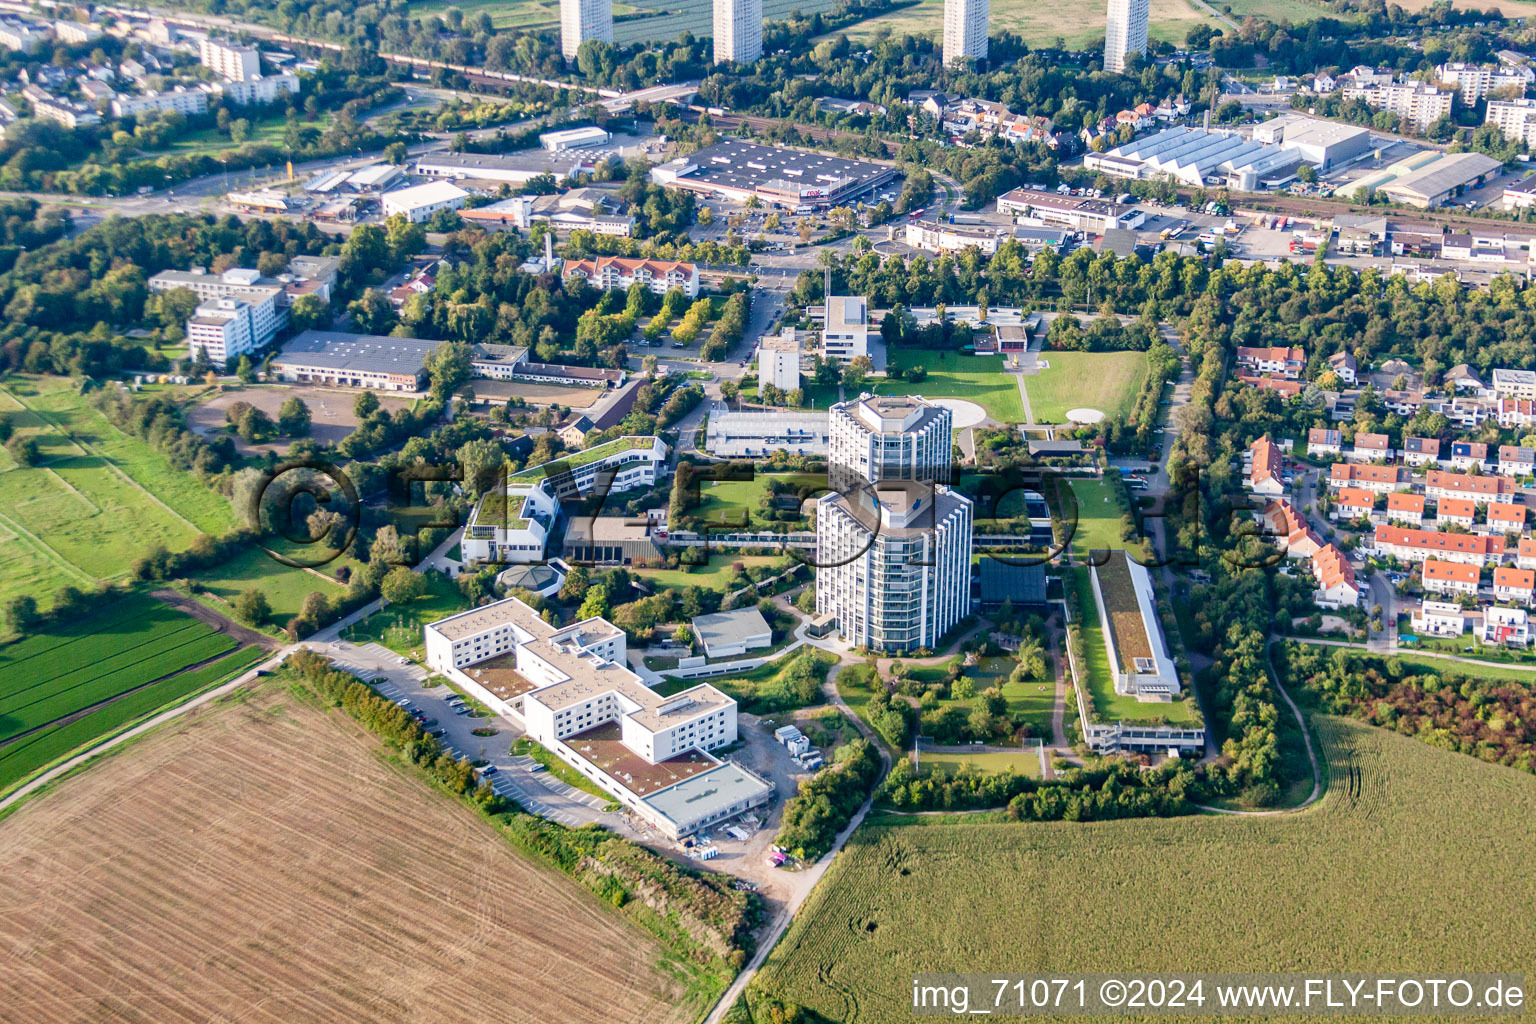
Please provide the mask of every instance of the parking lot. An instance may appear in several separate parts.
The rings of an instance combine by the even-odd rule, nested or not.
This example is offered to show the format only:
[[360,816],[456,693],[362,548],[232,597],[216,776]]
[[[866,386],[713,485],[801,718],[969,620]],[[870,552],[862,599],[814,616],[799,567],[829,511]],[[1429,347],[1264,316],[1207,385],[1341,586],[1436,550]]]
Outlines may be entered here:
[[[523,732],[506,718],[482,718],[458,713],[449,701],[457,696],[446,684],[429,688],[422,685],[430,675],[426,669],[375,643],[359,645],[335,641],[327,652],[337,667],[373,684],[386,699],[410,702],[404,706],[423,717],[430,731],[442,730],[439,738],[451,756],[489,762],[480,772],[496,791],[531,812],[573,828],[597,821],[632,837],[635,833],[621,814],[605,811],[608,801],[574,788],[552,776],[531,757],[511,755],[511,747]],[[495,736],[474,736],[475,728],[496,728]]]

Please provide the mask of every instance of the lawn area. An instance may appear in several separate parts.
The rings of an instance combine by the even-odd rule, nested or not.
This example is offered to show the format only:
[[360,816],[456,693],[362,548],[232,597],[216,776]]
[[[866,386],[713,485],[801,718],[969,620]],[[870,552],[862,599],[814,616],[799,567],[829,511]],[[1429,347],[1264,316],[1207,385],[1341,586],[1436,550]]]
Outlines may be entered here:
[[269,624],[280,627],[300,612],[304,600],[309,593],[318,591],[332,598],[341,596],[346,590],[323,570],[313,571],[292,567],[279,562],[260,547],[253,547],[234,558],[207,570],[195,578],[215,600],[214,605],[227,613],[236,597],[252,586],[258,587],[265,595],[272,610]]
[[[996,0],[991,7],[990,25],[993,32],[1005,29],[1019,35],[1034,47],[1050,47],[1059,36],[1069,48],[1080,48],[1104,37],[1104,12],[1100,6],[1076,4],[1063,0],[1044,0],[1032,4],[1022,0]],[[907,34],[940,37],[942,33],[944,4],[939,0],[922,0],[918,3],[861,22],[842,31],[854,41],[873,40],[883,28],[898,37]],[[1151,0],[1149,36],[1181,44],[1190,27],[1203,23],[1219,28],[1219,23],[1182,0]]]
[[[1053,678],[1012,683],[1007,682],[1018,660],[1013,657],[1004,655],[981,659],[976,665],[963,669],[962,676],[970,680],[976,695],[995,686],[1000,688],[1008,702],[1007,714],[1024,714],[1030,727],[1031,738],[1025,744],[1033,743],[1035,737],[1050,737],[1055,687]],[[907,667],[906,677],[924,683],[942,682],[947,676],[946,664],[912,665]],[[940,709],[953,705],[973,707],[976,698],[951,698],[941,699],[937,705]]]
[[[212,127],[182,136],[163,149],[154,151],[155,154],[193,155],[202,154],[213,155],[230,150],[237,150],[246,143],[259,143],[282,145],[286,134],[286,120],[281,117],[275,117],[252,123],[249,135],[243,143],[236,144],[225,134]],[[311,127],[323,131],[330,126],[330,114],[322,113],[317,119],[300,121],[302,127]]]
[[[264,656],[258,647],[236,652],[237,641],[143,593],[135,593],[68,625],[55,626],[0,647],[0,789],[71,750],[144,713],[192,693]],[[185,671],[207,661],[201,669]]]
[[906,380],[879,380],[875,390],[881,395],[917,395],[927,398],[959,398],[981,405],[994,420],[1009,423],[1022,423],[1025,419],[1016,377],[1003,372],[1004,360],[1002,356],[967,356],[956,353],[927,350],[891,349],[889,355],[891,365],[904,369],[920,365],[927,369],[927,377],[917,384]]
[[[1536,671],[1536,665],[1504,665],[1496,667],[1425,657],[1415,658],[1412,654],[1412,647],[1400,648],[1396,659],[1415,672],[1432,673],[1442,676],[1455,674],[1477,679],[1505,680],[1514,674]],[[1465,657],[1478,658],[1483,657],[1479,650]],[[1520,676],[1522,682],[1531,682],[1530,677]]]
[[1146,354],[1141,352],[1094,353],[1066,351],[1045,351],[1040,358],[1050,366],[1037,375],[1024,377],[1035,421],[1042,423],[1067,423],[1067,412],[1079,408],[1093,408],[1113,417],[1125,411],[1134,400],[1146,375]]
[[[1536,930],[1510,922],[1506,908],[1536,902],[1536,875],[1529,870],[1529,821],[1536,812],[1536,777],[1348,720],[1321,716],[1317,721],[1332,781],[1318,806],[1300,814],[1265,817],[1200,816],[1083,823],[956,823],[941,816],[883,817],[857,831],[808,899],[747,990],[754,1007],[767,997],[803,1008],[806,1018],[877,1024],[912,1021],[912,971],[966,972],[1000,947],[1032,973],[1112,971],[1129,962],[1148,973],[1431,970],[1440,964],[1526,964],[1536,958]],[[1455,900],[1423,880],[1457,879]],[[1075,908],[1070,927],[1058,917],[1067,906]],[[1246,1014],[1229,1020],[1273,1019]]]
[[719,553],[710,555],[707,565],[681,568],[674,570],[644,568],[630,569],[631,575],[647,580],[656,587],[664,589],[682,589],[692,585],[725,592],[728,588],[732,565],[739,562],[750,568],[754,566],[771,565],[788,568],[789,560],[782,556],[745,556],[726,553]]
[[1102,636],[1102,625],[1094,599],[1088,569],[1084,567],[1074,567],[1070,570],[1083,615],[1082,629],[1084,634],[1085,662],[1078,667],[1086,676],[1085,683],[1090,701],[1103,721],[1147,722],[1164,720],[1174,725],[1197,722],[1195,714],[1185,701],[1159,702],[1140,702],[1136,697],[1115,693],[1114,677]]
[[962,753],[925,751],[920,754],[919,765],[924,774],[941,768],[951,774],[956,773],[961,767],[969,765],[988,773],[999,773],[1010,770],[1018,774],[1039,778],[1041,774],[1038,750],[1032,745],[1021,751]]
[[1113,497],[1113,488],[1125,486],[1095,479],[1073,477],[1068,482],[1076,502],[1076,523],[1067,522],[1071,528],[1070,544],[1074,555],[1084,559],[1093,550],[1116,550],[1125,548],[1125,542],[1121,540],[1121,513]]
[[756,479],[743,481],[729,480],[716,481],[708,480],[700,482],[700,505],[691,514],[711,524],[748,527],[754,515],[759,511],[758,502],[768,489],[763,481]]
[[[1297,25],[1315,20],[1328,14],[1323,5],[1305,0],[1224,0],[1212,5],[1240,23],[1248,16],[1261,17],[1277,23],[1283,20],[1288,20]],[[1406,10],[1412,10],[1416,5],[1411,0],[1403,5]],[[1479,9],[1486,9],[1494,5],[1478,4]],[[1456,7],[1464,6],[1457,2]],[[1522,4],[1517,6],[1530,7]]]
[[[824,410],[839,401],[842,391],[838,386],[811,383],[808,378],[802,378],[802,388],[803,400],[800,408],[807,410]],[[740,395],[743,401],[754,403],[759,401],[757,384],[741,388]]]
[[236,524],[229,503],[172,464],[147,444],[114,428],[67,379],[12,377],[0,386],[0,409],[11,414],[17,434],[36,438],[42,454],[36,467],[20,467],[8,454],[0,455],[0,600],[29,593],[47,607],[49,596],[63,584],[84,585],[125,577],[134,560],[158,543],[179,551],[202,533],[224,533]]
[[427,594],[406,604],[391,604],[350,628],[344,634],[349,641],[360,643],[377,642],[397,653],[420,661],[422,656],[422,627],[427,623],[465,609],[469,606],[454,582],[439,572],[425,572],[424,576],[428,584]]

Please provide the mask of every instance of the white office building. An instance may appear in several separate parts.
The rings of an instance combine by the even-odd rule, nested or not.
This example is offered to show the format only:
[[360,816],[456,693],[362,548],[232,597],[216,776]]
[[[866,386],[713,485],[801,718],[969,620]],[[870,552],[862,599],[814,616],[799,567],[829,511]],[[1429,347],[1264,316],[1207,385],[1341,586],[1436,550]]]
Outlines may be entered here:
[[449,182],[435,181],[385,193],[381,198],[385,218],[401,213],[410,222],[417,223],[426,221],[439,211],[460,209],[470,193]]
[[800,344],[795,329],[789,326],[778,335],[765,335],[760,341],[757,354],[759,389],[770,385],[786,393],[801,387]]
[[1529,147],[1536,139],[1536,99],[1522,98],[1502,101],[1489,100],[1484,123],[1496,125],[1507,138]]
[[149,92],[139,95],[120,95],[111,101],[111,113],[116,117],[141,116],[146,113],[165,111],[175,111],[188,115],[206,113],[208,100],[206,92],[195,89],[188,89],[179,86],[162,92]]
[[185,325],[189,354],[194,357],[201,350],[215,366],[222,367],[225,361],[260,349],[273,340],[279,327],[279,319],[273,295],[257,292],[237,293],[202,303]]
[[427,664],[497,712],[521,724],[530,738],[551,750],[668,838],[678,839],[765,805],[772,799],[773,786],[733,761],[722,761],[708,752],[733,744],[738,739],[737,702],[713,686],[704,683],[663,698],[626,667],[626,635],[603,618],[589,618],[562,628],[546,623],[535,610],[513,597],[431,622],[423,629]]
[[567,61],[573,61],[583,42],[590,39],[609,44],[614,42],[612,0],[560,0],[561,45],[563,55]]
[[1108,0],[1104,57],[1104,70],[1116,73],[1123,73],[1132,54],[1145,53],[1147,48],[1150,0]]
[[[830,473],[845,480],[878,483],[888,480],[912,480],[927,483],[948,481],[951,466],[953,415],[949,409],[913,396],[874,396],[866,393],[857,399],[833,405],[829,413]],[[834,490],[847,490],[834,481]]]
[[199,43],[199,55],[201,63],[228,81],[244,81],[260,75],[260,53],[256,47],[245,46],[213,38],[204,38]]
[[817,614],[833,617],[843,638],[856,646],[891,651],[930,649],[969,612],[973,510],[970,500],[940,484],[950,473],[952,415],[948,409],[908,396],[878,397],[868,395],[834,406],[830,415],[829,471],[831,491],[817,502]]
[[763,19],[762,0],[713,0],[713,52],[715,64],[729,63],[750,64],[761,56]]
[[987,58],[990,9],[990,0],[945,0],[943,31],[943,62],[948,66],[959,60],[967,58],[981,60]]
[[554,486],[546,479],[534,482],[509,483],[504,490],[488,492],[476,507],[462,537],[461,548],[464,560],[503,564],[535,564],[545,562],[548,535],[559,516],[559,504],[554,495]]
[[857,357],[869,355],[870,322],[867,299],[859,296],[831,296],[826,300],[824,316],[822,345],[825,355],[845,365]]
[[219,93],[229,102],[236,105],[266,104],[274,102],[283,94],[297,95],[300,90],[300,81],[294,73],[286,72],[269,75],[257,75],[247,79],[226,81],[213,84],[213,89]]

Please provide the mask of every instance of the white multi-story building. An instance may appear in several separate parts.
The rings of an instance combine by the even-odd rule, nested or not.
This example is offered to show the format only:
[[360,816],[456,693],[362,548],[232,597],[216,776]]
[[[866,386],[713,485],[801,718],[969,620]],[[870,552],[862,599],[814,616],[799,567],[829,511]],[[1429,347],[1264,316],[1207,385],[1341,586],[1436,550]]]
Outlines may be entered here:
[[765,335],[760,341],[757,354],[759,388],[771,385],[786,393],[801,387],[800,356],[800,344],[794,328],[789,327],[778,335]]
[[1527,647],[1532,639],[1527,609],[1511,608],[1494,605],[1483,609],[1483,620],[1477,632],[1478,638],[1482,644],[1517,647]]
[[189,352],[193,357],[201,350],[215,366],[222,366],[226,360],[250,353],[265,346],[274,339],[281,324],[274,297],[271,293],[253,291],[244,293],[238,292],[202,303],[185,325]]
[[[913,480],[926,483],[948,483],[952,459],[952,411],[914,396],[875,396],[865,393],[857,399],[833,405],[829,413],[831,473],[843,481],[877,483],[887,480]],[[834,490],[846,489],[834,483]]]
[[11,18],[0,20],[0,47],[24,53],[31,53],[41,47],[50,37],[52,33],[48,27]]
[[845,366],[858,356],[869,356],[870,321],[867,299],[857,296],[832,296],[827,298],[824,309],[822,347],[826,357],[836,359]]
[[532,564],[545,562],[548,535],[559,516],[559,504],[554,495],[554,486],[547,478],[536,482],[508,483],[503,490],[490,492],[482,498],[462,536],[461,548],[464,559],[491,563]]
[[678,839],[768,804],[774,787],[733,761],[722,761],[709,753],[738,740],[737,702],[713,686],[701,684],[662,698],[626,667],[626,635],[603,618],[589,618],[562,628],[546,623],[535,610],[513,597],[431,622],[423,630],[428,665],[495,710],[522,725],[529,737],[551,750],[669,838]]
[[1147,48],[1150,0],[1108,0],[1104,57],[1104,69],[1109,72],[1123,73],[1132,54],[1145,53]]
[[943,31],[943,60],[946,67],[962,59],[981,60],[987,58],[990,9],[990,0],[945,0]]
[[652,486],[663,473],[669,451],[667,444],[656,436],[624,436],[580,452],[566,454],[550,462],[527,468],[509,477],[508,485],[510,489],[548,480],[556,497],[562,499],[588,495],[596,491],[615,494],[636,488]]
[[761,56],[763,19],[762,0],[713,0],[713,55],[715,64],[729,63],[750,64]]
[[1436,71],[1437,81],[1449,88],[1459,91],[1464,105],[1473,106],[1485,96],[1497,91],[1512,90],[1514,95],[1523,96],[1526,87],[1532,80],[1531,68],[1524,66],[1484,65],[1455,62],[1440,65]]
[[283,93],[297,95],[300,91],[300,81],[294,73],[285,71],[270,75],[259,75],[243,80],[233,80],[214,83],[213,88],[229,102],[236,105],[265,104],[275,102]]
[[584,278],[594,287],[606,290],[626,290],[635,283],[643,284],[656,294],[665,294],[675,288],[691,299],[697,297],[699,289],[699,276],[696,264],[669,260],[607,256],[599,256],[594,259],[570,260],[565,264],[564,277],[567,281],[577,278]]
[[792,410],[731,412],[721,403],[711,411],[708,422],[706,449],[710,454],[725,458],[750,458],[765,457],[780,449],[792,454],[811,455],[825,455],[828,451],[828,414],[824,411]]
[[145,113],[172,110],[188,115],[204,113],[207,109],[208,97],[204,91],[179,87],[161,92],[150,92],[138,95],[120,95],[111,102],[111,110],[115,117],[139,116]]
[[147,284],[150,291],[161,292],[183,289],[192,290],[201,300],[211,300],[232,295],[238,292],[269,292],[274,296],[283,291],[283,286],[276,284],[262,284],[262,276],[258,270],[246,268],[230,268],[219,274],[209,273],[205,268],[195,268],[188,271],[169,270],[158,273],[148,279]]
[[582,43],[590,39],[609,44],[614,42],[612,0],[560,0],[561,49],[566,61],[574,61]]
[[73,45],[81,45],[89,43],[101,37],[103,33],[97,25],[77,22],[60,20],[55,22],[53,26],[54,33],[60,42]]
[[384,193],[381,202],[385,218],[399,213],[412,223],[424,222],[440,211],[460,209],[470,194],[448,181],[433,181]]
[[995,254],[1000,236],[1006,237],[1006,233],[994,228],[981,225],[965,225],[926,221],[911,221],[906,226],[905,239],[907,245],[934,253],[955,253],[969,247],[974,247],[985,256]]
[[1466,612],[1460,605],[1453,602],[1437,601],[1425,599],[1413,614],[1411,620],[1414,632],[1421,635],[1446,636],[1459,636],[1464,632],[1466,625]]
[[203,38],[199,44],[199,55],[201,63],[225,79],[231,81],[245,81],[260,75],[260,54],[258,49],[213,38]]
[[915,397],[875,397],[867,394],[831,408],[829,458],[833,492],[817,501],[817,613],[834,617],[843,637],[858,647],[897,651],[931,648],[969,612],[973,511],[970,500],[940,484],[950,473],[952,413]]
[[1105,562],[1090,566],[1090,581],[1114,680],[1115,692],[1146,702],[1168,702],[1180,696],[1182,688],[1156,613],[1156,600],[1150,576],[1146,568],[1128,558],[1123,550],[1108,551]]
[[1406,121],[1417,131],[1423,132],[1438,120],[1451,114],[1454,94],[1418,80],[1409,80],[1366,87],[1352,85],[1345,89],[1345,99],[1361,99],[1370,107],[1392,113]]
[[1509,100],[1489,100],[1484,123],[1496,125],[1507,138],[1528,146],[1536,141],[1536,99],[1522,98]]

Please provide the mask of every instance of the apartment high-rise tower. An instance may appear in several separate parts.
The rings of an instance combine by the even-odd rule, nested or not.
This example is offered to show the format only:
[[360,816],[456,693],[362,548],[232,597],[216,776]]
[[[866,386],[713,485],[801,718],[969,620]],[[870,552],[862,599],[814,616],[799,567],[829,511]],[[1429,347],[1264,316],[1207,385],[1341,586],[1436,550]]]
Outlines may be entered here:
[[582,43],[590,39],[613,44],[613,25],[612,0],[561,0],[560,5],[562,53],[567,61],[574,60]]
[[761,56],[763,16],[761,0],[713,0],[713,51],[715,64],[732,62],[746,64],[756,61]]
[[1104,70],[1119,73],[1124,72],[1131,54],[1145,53],[1147,46],[1150,0],[1108,0],[1104,60]]
[[864,394],[858,400],[836,404],[830,412],[829,467],[833,492],[817,501],[817,614],[832,614],[843,638],[856,646],[883,651],[908,651],[932,647],[969,612],[973,515],[972,501],[937,482],[948,478],[951,459],[952,413],[916,397],[880,397]]
[[943,59],[946,66],[962,58],[983,59],[988,55],[988,34],[990,10],[990,0],[946,0],[944,14]]

